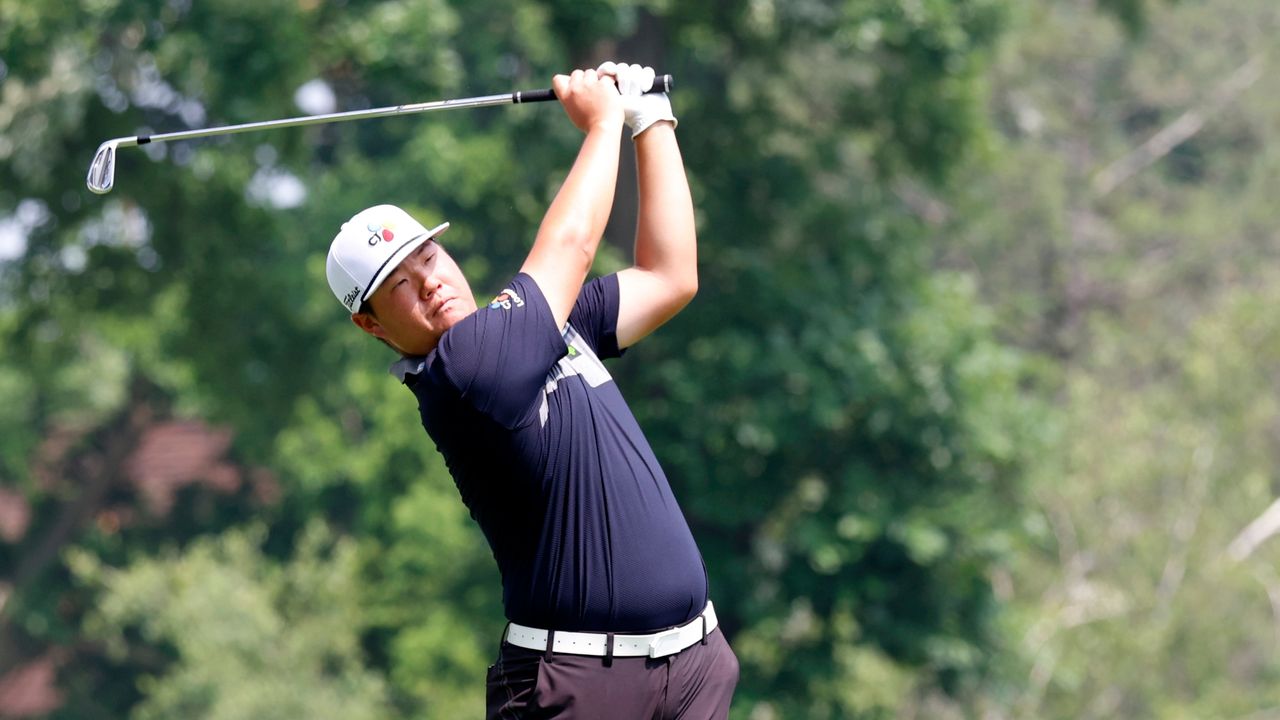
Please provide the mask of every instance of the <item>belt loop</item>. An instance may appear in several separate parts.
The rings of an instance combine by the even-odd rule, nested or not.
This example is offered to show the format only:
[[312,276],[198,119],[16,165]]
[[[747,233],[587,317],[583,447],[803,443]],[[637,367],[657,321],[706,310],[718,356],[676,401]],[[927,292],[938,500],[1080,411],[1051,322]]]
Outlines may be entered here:
[[553,646],[555,631],[553,630],[548,630],[547,635],[546,646],[544,656],[544,660],[547,662],[551,662],[553,657]]
[[707,643],[707,620],[704,612],[700,617],[702,625],[702,636],[700,644],[705,646]]
[[606,652],[604,662],[605,667],[612,667],[614,648],[614,640],[615,634],[612,632],[606,632]]
[[509,620],[504,627],[504,629],[500,637],[500,643],[499,652],[501,653],[503,647],[506,643],[510,630],[511,623]]

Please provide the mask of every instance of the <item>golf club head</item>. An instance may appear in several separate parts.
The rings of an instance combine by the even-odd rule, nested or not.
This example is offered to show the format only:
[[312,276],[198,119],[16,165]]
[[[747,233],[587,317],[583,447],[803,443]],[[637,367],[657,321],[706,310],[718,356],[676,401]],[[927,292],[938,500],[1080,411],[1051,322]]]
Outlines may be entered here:
[[138,136],[117,138],[103,142],[99,147],[91,164],[86,179],[86,184],[89,190],[97,194],[105,194],[111,191],[114,185],[116,158],[118,148],[135,146],[139,144]]
[[110,140],[101,144],[96,153],[88,171],[86,183],[89,190],[97,194],[107,194],[112,188],[114,183],[115,169],[115,157],[119,140]]

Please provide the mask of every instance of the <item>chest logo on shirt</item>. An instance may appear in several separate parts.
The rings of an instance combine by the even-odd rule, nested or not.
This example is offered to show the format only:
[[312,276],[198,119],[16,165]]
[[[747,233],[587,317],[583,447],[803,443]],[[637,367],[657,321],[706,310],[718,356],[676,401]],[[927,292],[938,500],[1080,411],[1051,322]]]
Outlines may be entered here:
[[513,305],[516,307],[524,307],[524,302],[514,290],[508,288],[499,293],[488,305],[489,309],[499,309],[510,310]]
[[563,357],[551,368],[544,385],[540,411],[540,420],[544,427],[548,419],[548,395],[555,392],[566,378],[577,376],[590,388],[597,388],[613,379],[603,364],[591,349],[571,326],[567,326],[563,334],[567,347],[567,354]]

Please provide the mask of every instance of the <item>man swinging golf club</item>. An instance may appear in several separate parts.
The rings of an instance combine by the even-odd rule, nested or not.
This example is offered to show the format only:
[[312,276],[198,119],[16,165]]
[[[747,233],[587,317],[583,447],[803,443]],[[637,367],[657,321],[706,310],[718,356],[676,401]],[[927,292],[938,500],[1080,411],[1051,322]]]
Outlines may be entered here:
[[[617,356],[671,318],[691,300],[697,289],[695,226],[691,198],[675,134],[676,121],[666,94],[645,94],[655,77],[651,68],[611,63],[553,78],[554,91],[574,125],[586,134],[577,158],[542,221],[525,263],[488,305],[478,308],[460,268],[438,241],[448,222],[429,229],[396,207],[383,205],[363,210],[342,226],[329,251],[327,269],[330,286],[358,326],[402,354],[391,370],[417,396],[423,426],[443,456],[464,502],[483,530],[501,572],[508,628],[487,679],[487,717],[725,719],[738,676],[738,663],[717,626],[702,558],[659,463],[602,361]],[[638,168],[639,207],[634,266],[584,284],[611,210],[618,171],[621,125],[631,129]]]

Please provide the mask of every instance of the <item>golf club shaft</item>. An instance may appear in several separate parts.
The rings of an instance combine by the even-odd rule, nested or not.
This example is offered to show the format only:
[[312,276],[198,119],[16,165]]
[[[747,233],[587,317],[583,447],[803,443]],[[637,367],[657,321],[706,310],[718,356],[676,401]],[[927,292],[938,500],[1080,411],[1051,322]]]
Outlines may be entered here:
[[[122,138],[116,147],[122,147],[177,140],[182,140],[263,130],[323,124],[355,120],[422,113],[435,110],[469,108],[551,101],[557,99],[552,89],[542,89],[468,98],[445,100],[323,114],[208,128]],[[653,92],[668,92],[673,84],[671,75],[655,76]]]
[[[114,185],[115,171],[115,156],[118,149],[158,142],[192,139],[262,130],[340,122],[361,119],[420,113],[434,110],[491,106],[557,100],[552,89],[530,90],[503,94],[392,106],[362,110],[348,111],[157,134],[116,138],[103,142],[97,150],[86,177],[86,184],[89,190],[97,194],[109,193]],[[670,92],[673,84],[672,75],[655,76],[650,93]]]

